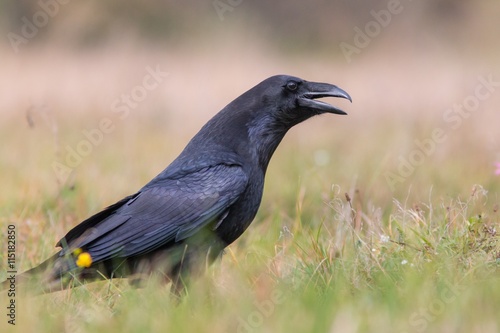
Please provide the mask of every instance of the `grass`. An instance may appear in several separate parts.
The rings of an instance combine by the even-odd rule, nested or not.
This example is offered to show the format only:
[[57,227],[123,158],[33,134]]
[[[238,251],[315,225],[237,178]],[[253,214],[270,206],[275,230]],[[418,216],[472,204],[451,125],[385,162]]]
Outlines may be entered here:
[[[413,146],[400,144],[417,135],[424,135],[432,129],[431,123],[423,121],[415,126],[421,133],[406,133],[395,120],[382,119],[365,127],[365,132],[352,136],[353,130],[361,124],[355,119],[351,125],[344,118],[325,119],[302,125],[290,133],[278,150],[269,170],[262,207],[254,223],[240,239],[228,248],[221,262],[215,264],[192,286],[187,297],[178,304],[170,298],[168,289],[152,281],[144,289],[134,289],[125,281],[100,282],[57,293],[35,297],[21,294],[16,295],[17,315],[15,328],[7,324],[3,314],[0,325],[9,331],[42,332],[413,332],[495,332],[499,331],[500,287],[498,280],[500,261],[498,189],[500,180],[486,166],[489,152],[483,142],[464,144],[473,141],[466,131],[463,141],[449,140],[392,191],[383,176],[386,170],[397,170],[397,153],[408,154]],[[9,224],[16,224],[18,269],[22,271],[40,262],[54,252],[53,246],[66,231],[86,217],[137,189],[170,162],[184,145],[156,123],[144,121],[132,132],[126,132],[136,124],[130,120],[111,134],[86,157],[65,184],[59,184],[50,166],[67,144],[74,145],[82,138],[74,126],[86,126],[77,120],[68,121],[60,114],[57,141],[46,125],[13,128],[3,124],[0,133],[6,148],[2,156],[0,229],[4,238]],[[5,273],[6,249],[4,245],[0,252],[1,278]],[[89,125],[100,116],[94,115],[81,120]],[[2,293],[1,307],[4,311],[9,299]],[[335,133],[325,130],[333,125]]]

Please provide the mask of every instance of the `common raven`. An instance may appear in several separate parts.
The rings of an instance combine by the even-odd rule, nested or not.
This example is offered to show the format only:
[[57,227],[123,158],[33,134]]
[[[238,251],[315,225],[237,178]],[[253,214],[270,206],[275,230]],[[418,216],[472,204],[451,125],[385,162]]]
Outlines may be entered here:
[[42,280],[42,291],[55,291],[74,285],[75,277],[81,282],[104,278],[127,277],[139,282],[142,277],[154,274],[172,282],[173,291],[179,292],[184,288],[187,278],[195,271],[199,271],[217,258],[224,248],[233,242],[244,232],[255,217],[261,201],[266,170],[272,155],[288,130],[295,125],[313,116],[325,113],[347,114],[338,108],[317,99],[324,97],[339,97],[352,101],[347,92],[331,84],[310,82],[292,76],[278,75],[264,80],[231,102],[203,126],[181,153],[169,166],[137,192],[121,200],[87,219],[72,229],[55,245],[62,249],[40,265],[18,276],[21,281],[44,272]]

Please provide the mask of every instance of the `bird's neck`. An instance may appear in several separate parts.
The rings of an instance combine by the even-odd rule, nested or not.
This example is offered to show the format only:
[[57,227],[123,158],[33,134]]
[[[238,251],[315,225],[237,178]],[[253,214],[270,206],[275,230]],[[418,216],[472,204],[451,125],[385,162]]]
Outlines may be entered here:
[[287,121],[278,121],[270,115],[265,116],[253,117],[253,113],[250,112],[244,113],[236,117],[228,115],[225,109],[208,122],[192,140],[188,145],[187,150],[191,150],[194,146],[199,152],[210,153],[215,147],[217,151],[223,151],[235,153],[242,158],[251,164],[257,163],[264,174],[273,154],[286,133],[294,125]]
[[248,148],[247,148],[251,155],[250,157],[254,160],[258,160],[259,165],[263,172],[265,172],[273,154],[287,132],[289,128],[283,124],[276,122],[271,119],[268,121],[263,121],[259,118],[259,122],[255,124],[250,123],[247,127],[248,143]]

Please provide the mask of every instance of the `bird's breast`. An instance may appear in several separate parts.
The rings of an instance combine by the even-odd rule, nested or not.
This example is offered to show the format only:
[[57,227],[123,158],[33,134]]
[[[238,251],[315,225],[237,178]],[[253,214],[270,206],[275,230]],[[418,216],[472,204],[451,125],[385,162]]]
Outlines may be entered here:
[[258,173],[255,173],[253,177],[248,177],[252,180],[248,185],[246,189],[239,198],[229,209],[228,215],[222,222],[215,232],[227,246],[240,237],[242,233],[246,230],[253,220],[259,208],[261,202],[264,182],[264,177],[263,173],[259,171]]

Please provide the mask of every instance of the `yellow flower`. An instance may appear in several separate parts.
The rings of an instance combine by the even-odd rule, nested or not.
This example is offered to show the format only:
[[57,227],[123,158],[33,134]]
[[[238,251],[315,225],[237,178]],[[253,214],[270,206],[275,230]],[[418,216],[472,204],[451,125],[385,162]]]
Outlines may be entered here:
[[76,265],[79,267],[86,268],[90,267],[92,263],[92,259],[91,255],[87,252],[84,252],[79,254],[76,261]]

